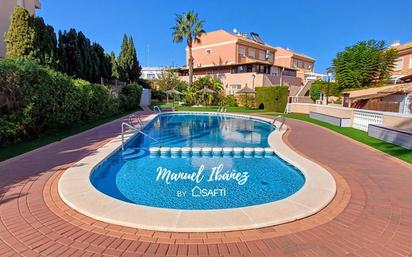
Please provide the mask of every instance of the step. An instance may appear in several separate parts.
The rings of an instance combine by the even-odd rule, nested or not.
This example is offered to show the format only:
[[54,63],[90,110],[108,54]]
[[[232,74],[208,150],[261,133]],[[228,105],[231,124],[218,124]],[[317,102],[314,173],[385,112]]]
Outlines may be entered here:
[[274,150],[271,148],[266,148],[258,147],[254,148],[250,147],[212,147],[149,147],[150,157],[201,157],[199,156],[206,157],[220,157],[224,156],[231,157],[269,157],[274,155]]

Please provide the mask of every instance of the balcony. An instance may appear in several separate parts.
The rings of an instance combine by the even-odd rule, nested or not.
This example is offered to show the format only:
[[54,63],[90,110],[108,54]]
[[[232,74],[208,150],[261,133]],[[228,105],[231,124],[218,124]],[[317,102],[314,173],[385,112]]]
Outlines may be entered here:
[[249,57],[244,55],[238,55],[237,62],[239,64],[244,64],[253,63],[260,62],[258,63],[273,65],[273,61],[271,62],[267,60],[263,60]]

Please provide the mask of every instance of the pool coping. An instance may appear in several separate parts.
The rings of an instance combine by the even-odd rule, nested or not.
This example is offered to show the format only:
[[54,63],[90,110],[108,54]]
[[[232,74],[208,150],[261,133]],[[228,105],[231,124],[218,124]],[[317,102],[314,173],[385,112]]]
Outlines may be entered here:
[[[302,188],[294,194],[284,199],[269,203],[239,208],[215,210],[180,210],[151,207],[129,203],[110,197],[99,191],[92,185],[89,178],[94,169],[118,150],[121,146],[121,135],[115,138],[65,171],[58,182],[58,192],[63,201],[70,207],[83,214],[104,222],[141,229],[174,232],[216,232],[251,229],[276,225],[290,222],[310,216],[322,210],[334,197],[336,193],[336,183],[332,176],[326,169],[292,150],[283,140],[283,136],[288,127],[284,126],[281,130],[275,130],[269,135],[268,142],[277,155],[300,170],[305,177],[306,181]],[[198,112],[203,114],[218,115],[224,115],[233,117],[250,118],[268,122],[273,121],[267,118],[241,114],[219,114],[207,112]],[[151,115],[144,120],[148,123],[158,115]],[[126,134],[126,139],[130,140],[133,134]],[[178,112],[183,114],[192,112]]]

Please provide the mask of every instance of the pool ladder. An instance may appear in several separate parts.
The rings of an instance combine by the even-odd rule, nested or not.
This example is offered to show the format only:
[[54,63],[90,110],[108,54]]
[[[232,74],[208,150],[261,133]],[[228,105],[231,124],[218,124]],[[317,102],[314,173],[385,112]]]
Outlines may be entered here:
[[227,108],[223,106],[219,106],[217,110],[217,112],[222,113],[224,112],[225,114],[227,112]]
[[280,123],[281,121],[281,124],[279,128],[279,130],[282,128],[286,121],[285,117],[281,115],[277,115],[273,120],[271,124],[273,125],[271,126],[275,126],[275,123],[276,121],[281,120]]
[[159,106],[154,106],[153,108],[153,112],[154,111],[157,113],[161,113],[161,110]]
[[140,115],[136,114],[132,114],[128,116],[128,123],[132,125],[133,126],[134,121],[132,120],[136,119],[138,123],[138,125],[140,125],[142,129],[144,126],[144,124],[141,118],[140,119]]
[[[147,137],[152,140],[159,144],[159,146],[161,145],[160,141],[145,133],[141,130],[144,128],[144,124],[139,115],[133,115],[135,114],[128,116],[128,122],[122,122],[121,127],[121,135],[122,147],[122,151],[124,151],[124,135],[127,130],[126,129],[128,128],[136,132],[141,134],[146,137]],[[137,126],[135,126],[133,125],[133,118],[136,118],[141,128],[140,130]]]

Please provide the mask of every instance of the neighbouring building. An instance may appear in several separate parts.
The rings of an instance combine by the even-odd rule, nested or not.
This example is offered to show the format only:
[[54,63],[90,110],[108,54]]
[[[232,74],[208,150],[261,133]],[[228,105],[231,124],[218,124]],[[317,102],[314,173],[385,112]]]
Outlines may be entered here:
[[[297,69],[297,76],[303,80],[309,79],[314,76],[314,68],[315,60],[312,58],[306,55],[292,51],[291,49],[287,48],[276,47],[275,65],[282,66],[280,67],[285,67]],[[312,79],[316,79],[316,77]]]
[[41,3],[37,0],[1,0],[0,17],[0,57],[4,57],[5,55],[6,49],[4,36],[5,34],[8,30],[10,21],[10,17],[17,6],[20,6],[28,10],[28,12],[32,15],[34,15],[36,10],[41,8]]
[[164,67],[142,67],[141,74],[141,78],[143,79],[152,80],[159,79],[159,78],[162,74],[165,69]]
[[395,48],[399,51],[399,57],[396,62],[394,71],[391,77],[394,83],[399,83],[412,82],[412,42],[410,42],[403,44],[399,44],[399,42],[396,42],[391,46]]
[[[231,95],[246,87],[253,88],[261,86],[272,86],[281,84],[289,86],[289,94],[292,96],[302,95],[303,96],[307,93],[308,89],[304,76],[297,75],[306,69],[304,65],[301,69],[298,62],[297,67],[293,67],[293,62],[276,63],[278,51],[282,48],[273,47],[263,42],[258,34],[252,33],[248,36],[242,33],[232,33],[222,30],[217,30],[202,35],[199,43],[193,43],[192,52],[194,60],[194,79],[204,76],[210,75],[220,80],[224,85],[226,94]],[[313,72],[314,59],[301,54],[293,53],[292,60],[304,60],[311,67],[307,69]],[[178,70],[182,79],[188,81],[188,69],[187,66]],[[186,61],[188,64],[188,48],[186,48]]]
[[348,107],[360,109],[394,112],[410,114],[412,106],[412,82],[408,83],[404,83],[393,85],[388,85],[380,87],[368,88],[364,89],[347,91],[343,93],[343,106]]

